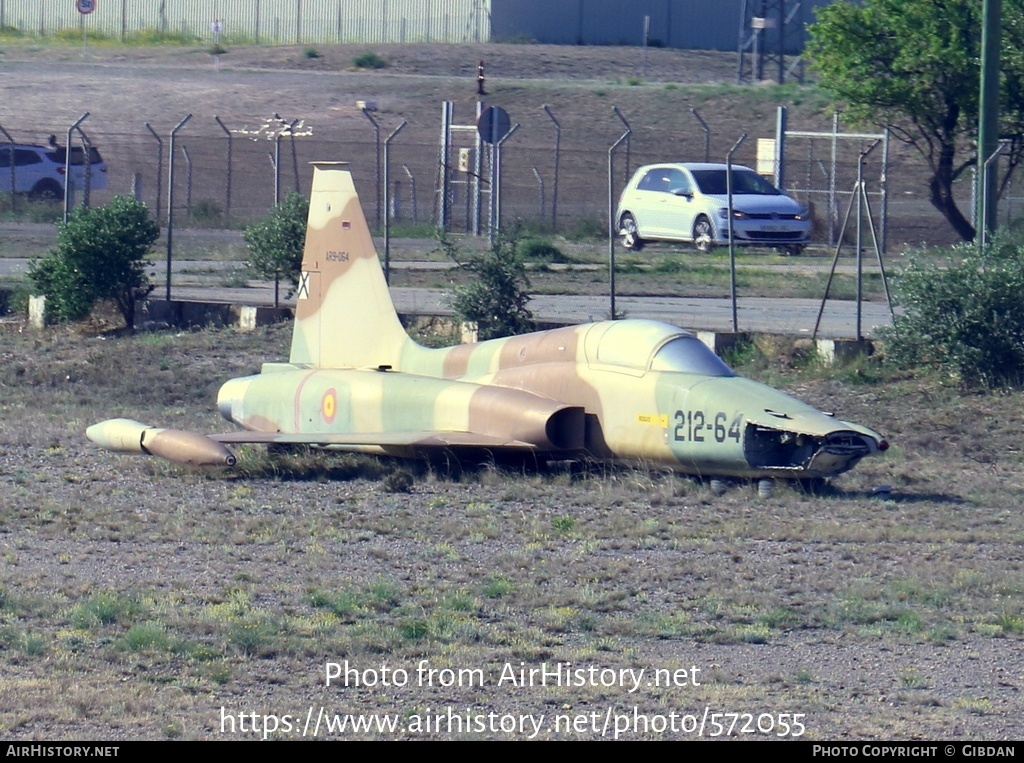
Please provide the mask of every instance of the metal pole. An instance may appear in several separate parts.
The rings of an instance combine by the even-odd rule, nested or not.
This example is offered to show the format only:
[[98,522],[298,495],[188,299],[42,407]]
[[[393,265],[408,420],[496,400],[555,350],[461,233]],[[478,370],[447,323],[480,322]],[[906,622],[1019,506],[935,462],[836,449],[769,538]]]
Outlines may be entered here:
[[[403,119],[401,123],[386,139],[384,145],[384,188],[388,189],[389,175],[390,143],[407,124],[406,120]],[[385,245],[384,268],[384,272],[386,283],[390,284],[390,214],[385,214],[384,219],[384,239]]]
[[163,153],[163,141],[147,121],[145,126],[156,140],[158,144],[157,161],[156,197],[155,212],[155,219],[158,225],[160,220],[161,202],[162,173]]
[[274,206],[277,207],[280,203],[280,147],[281,133],[276,133],[274,141],[274,150],[272,160],[274,171]]
[[543,218],[545,203],[545,188],[543,179],[535,165],[532,169],[538,184],[539,194],[538,216]]
[[777,188],[784,189],[785,177],[785,170],[784,166],[785,154],[785,146],[787,123],[787,110],[785,106],[780,105],[777,109],[777,117],[775,151],[775,168],[774,183]]
[[[481,199],[482,189],[481,185],[483,162],[483,141],[478,129],[473,132],[474,138],[474,172],[470,181],[473,199],[472,218],[472,229],[474,235],[479,236],[481,232]],[[476,101],[476,123],[478,125],[484,109],[482,101]]]
[[174,143],[177,132],[191,119],[192,115],[188,114],[170,131],[168,157],[169,166],[168,173],[168,194],[166,247],[166,293],[165,298],[167,302],[171,301],[172,246],[173,234],[174,175]]
[[453,104],[450,100],[442,103],[442,129],[439,149],[437,190],[439,195],[437,199],[437,228],[440,233],[445,233],[448,229],[448,209],[449,177],[448,166],[450,151]]
[[615,204],[614,173],[614,152],[624,141],[628,141],[631,132],[628,128],[609,149],[608,154],[608,225],[609,247],[609,276],[610,310],[609,320],[617,320],[616,305],[615,262],[615,239],[616,235]]
[[868,152],[862,151],[858,165],[857,184],[856,188],[857,198],[857,216],[855,242],[856,250],[856,262],[857,266],[856,279],[856,340],[860,341],[862,337],[862,308],[863,286],[862,249],[863,205],[864,187],[863,174],[864,158]]
[[381,162],[381,150],[380,127],[369,111],[364,107],[361,111],[366,118],[370,121],[374,128],[375,134],[375,157],[376,191],[375,201],[376,211],[375,215],[376,225],[376,229],[379,231],[381,227],[381,194],[382,190],[381,185],[382,181]]
[[498,184],[498,142],[499,138],[498,131],[498,118],[491,118],[491,125],[490,145],[489,198],[488,221],[489,228],[488,235],[489,245],[494,243],[497,224]]
[[733,333],[738,332],[738,321],[736,279],[735,254],[733,230],[733,203],[732,180],[732,155],[745,140],[748,134],[743,133],[726,155],[727,206],[727,233],[729,245],[732,328]]
[[559,181],[560,147],[561,127],[558,121],[553,114],[548,106],[544,104],[543,108],[555,126],[556,133],[554,155],[554,174],[552,194],[552,207],[551,216],[553,233],[557,231],[557,208]]
[[[987,157],[998,154],[997,142],[999,137],[1000,85],[1000,48],[1002,0],[982,0],[983,10],[982,20],[981,67],[979,91],[978,144],[978,162]],[[987,232],[994,228],[997,222],[994,204],[990,209],[986,199],[995,197],[996,190],[995,177],[988,174],[986,162],[976,180],[978,187],[976,193],[979,206],[988,216],[978,214],[975,236],[980,254],[983,248]]]
[[227,157],[226,166],[226,191],[225,222],[229,221],[231,213],[232,170],[232,154],[233,138],[232,134],[224,124],[219,117],[215,115],[215,120],[224,132],[228,139]]
[[302,120],[296,119],[289,124],[288,132],[289,132],[291,152],[293,161],[293,173],[296,193],[300,193],[300,186],[299,173],[295,140],[295,126]]
[[[880,180],[881,209],[880,212],[880,254],[879,261],[881,264],[881,254],[886,252],[887,246],[888,204],[888,198],[887,177],[889,158],[889,139],[890,129],[886,124],[883,135],[882,170]],[[870,208],[869,210],[869,221],[870,219]]]
[[836,235],[835,226],[837,219],[836,175],[837,171],[838,147],[839,119],[839,112],[834,110],[833,117],[831,155],[831,171],[829,179],[829,193],[828,198],[829,202],[829,228],[830,244],[836,244]]
[[710,137],[711,133],[710,128],[695,108],[691,108],[691,112],[701,125],[705,135],[704,148],[705,146],[704,161],[707,162],[710,160]]
[[[495,213],[494,218],[494,228],[492,232],[492,242],[494,234],[500,233],[501,221],[501,156],[504,143],[520,128],[520,124],[516,123],[497,143],[495,153],[496,163],[494,176],[495,178],[495,184],[492,188],[492,197],[495,199],[494,206]],[[496,119],[492,121],[496,125],[498,120]]]
[[92,174],[91,149],[92,145],[86,134],[80,127],[75,129],[79,134],[83,145],[84,169],[82,204],[87,210],[90,206],[90,198]]
[[626,128],[626,166],[624,176],[624,182],[628,182],[631,174],[631,127],[627,121],[618,109],[617,106],[613,106],[613,111]]
[[182,146],[182,151],[186,161],[187,170],[186,181],[186,212],[188,221],[191,222],[192,206],[192,162],[188,150],[186,146]]
[[70,161],[72,134],[81,123],[90,116],[90,112],[85,112],[81,117],[70,126],[67,132],[65,151],[65,168],[64,177],[65,181],[63,207],[63,222],[67,223],[69,217],[70,197],[70,191],[72,184],[71,173],[70,169],[71,165]]
[[[980,220],[987,222],[990,218],[990,190],[995,184],[989,182],[990,165],[1009,147],[1011,141],[1003,140],[999,144],[995,151],[985,159],[981,174],[983,179],[980,184],[982,195]],[[988,241],[991,234],[990,226],[984,225],[979,227],[976,236],[980,237],[979,253],[983,251],[984,244]]]

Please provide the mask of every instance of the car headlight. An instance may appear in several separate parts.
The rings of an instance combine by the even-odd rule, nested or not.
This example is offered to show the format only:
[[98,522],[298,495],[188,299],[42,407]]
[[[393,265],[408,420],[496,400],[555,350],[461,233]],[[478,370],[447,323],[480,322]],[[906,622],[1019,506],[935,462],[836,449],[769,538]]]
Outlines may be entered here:
[[794,219],[800,221],[808,220],[810,216],[808,208],[802,208],[794,217]]
[[[733,219],[737,220],[748,219],[748,214],[740,210],[734,209],[733,212]],[[728,219],[728,208],[723,207],[719,209],[719,216],[723,219]]]

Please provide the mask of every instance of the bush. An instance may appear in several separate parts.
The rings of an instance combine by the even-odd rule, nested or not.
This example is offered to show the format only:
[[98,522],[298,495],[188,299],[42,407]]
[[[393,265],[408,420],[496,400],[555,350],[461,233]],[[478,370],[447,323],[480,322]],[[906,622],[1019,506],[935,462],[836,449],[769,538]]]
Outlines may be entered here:
[[532,262],[545,263],[566,263],[570,261],[557,246],[545,239],[529,238],[518,242],[518,251],[523,260]]
[[911,368],[926,366],[948,373],[968,386],[983,387],[1020,386],[1024,380],[1024,237],[1019,234],[999,234],[979,257],[972,244],[954,247],[953,254],[961,259],[945,268],[915,258],[896,281],[897,297],[905,312],[896,318],[893,327],[882,332],[887,354],[897,364]]
[[200,199],[193,206],[191,210],[190,222],[194,225],[201,227],[220,227],[224,221],[224,210],[217,202],[209,199]]
[[368,52],[360,55],[353,59],[353,62],[356,67],[366,69],[379,69],[386,68],[388,64],[386,60],[374,52]]
[[71,213],[67,222],[57,224],[58,235],[56,248],[44,259],[32,263],[28,275],[38,291],[46,296],[46,314],[48,320],[71,321],[87,317],[96,301],[107,299],[114,301],[124,317],[126,328],[134,328],[135,301],[152,289],[145,271],[147,265],[144,258],[160,234],[158,226],[150,219],[146,205],[130,197],[116,196],[108,206],[91,209],[79,207]]
[[519,248],[518,233],[514,231],[510,234],[502,233],[496,236],[489,250],[462,259],[456,245],[444,235],[440,240],[441,247],[461,268],[471,273],[471,282],[453,288],[446,297],[458,320],[476,323],[480,340],[490,339],[524,333],[533,330],[533,316],[526,306],[530,298],[527,292],[529,285]]
[[258,276],[272,280],[278,273],[296,286],[300,275],[309,206],[309,201],[299,193],[293,192],[265,218],[244,230],[244,238],[250,252],[248,265]]

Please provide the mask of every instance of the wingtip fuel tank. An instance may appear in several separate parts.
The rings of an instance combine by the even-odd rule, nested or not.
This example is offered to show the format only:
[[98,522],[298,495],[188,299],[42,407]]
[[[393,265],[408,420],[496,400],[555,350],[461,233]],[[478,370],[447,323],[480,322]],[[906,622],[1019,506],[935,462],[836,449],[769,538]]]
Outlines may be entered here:
[[101,447],[118,452],[153,455],[184,465],[209,466],[235,466],[236,457],[226,446],[201,434],[179,430],[153,427],[131,419],[120,418],[108,420],[91,426],[86,430],[87,437]]

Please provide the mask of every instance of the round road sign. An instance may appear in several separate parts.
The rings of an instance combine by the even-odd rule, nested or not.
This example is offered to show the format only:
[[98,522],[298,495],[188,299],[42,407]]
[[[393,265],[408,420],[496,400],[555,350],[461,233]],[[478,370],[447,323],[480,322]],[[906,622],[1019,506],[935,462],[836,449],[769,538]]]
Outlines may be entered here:
[[91,14],[96,8],[96,4],[97,0],[76,0],[77,9],[79,13],[84,15]]
[[484,110],[478,121],[478,132],[482,140],[487,143],[496,143],[509,132],[511,125],[508,113],[501,107],[492,106]]

